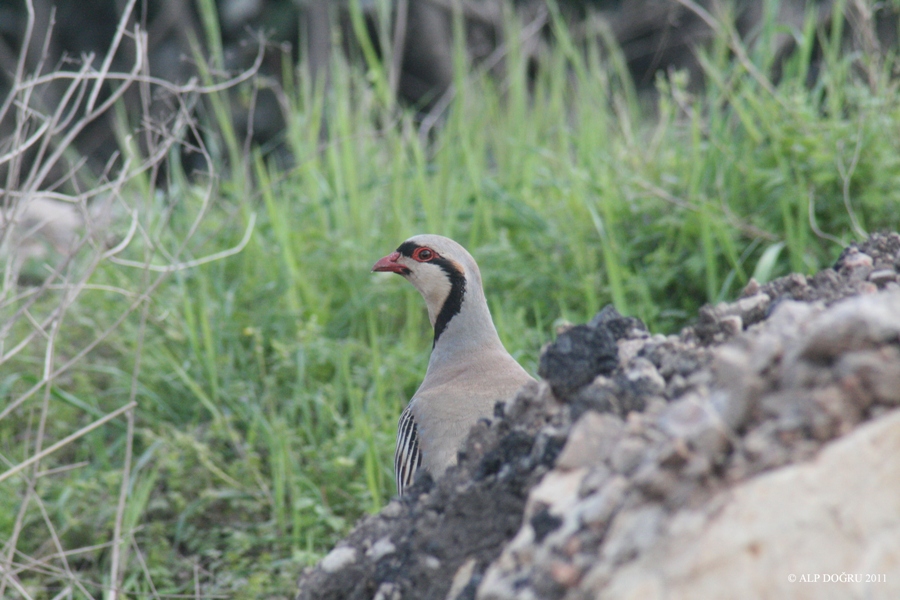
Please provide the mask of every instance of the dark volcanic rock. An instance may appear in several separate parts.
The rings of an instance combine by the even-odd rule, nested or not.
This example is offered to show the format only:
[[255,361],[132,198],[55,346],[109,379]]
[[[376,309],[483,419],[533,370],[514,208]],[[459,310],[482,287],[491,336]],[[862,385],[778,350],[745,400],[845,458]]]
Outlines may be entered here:
[[552,515],[545,507],[531,518],[530,523],[535,532],[535,542],[540,543],[550,533],[558,528],[563,522],[562,518]]
[[538,374],[549,383],[557,397],[566,398],[574,392],[588,384],[598,375],[611,373],[618,363],[618,348],[613,334],[605,327],[595,328],[585,325],[579,325],[570,328],[559,335],[556,340],[545,348],[541,355]]
[[591,383],[597,376],[611,374],[618,365],[618,340],[647,336],[647,329],[640,320],[633,317],[623,317],[611,304],[602,309],[587,325],[574,326],[562,332],[553,343],[547,345],[542,352],[538,371],[539,375],[547,381],[557,397],[567,401],[572,394]]
[[617,341],[623,339],[645,337],[648,333],[645,325],[639,318],[622,316],[613,305],[607,305],[591,319],[588,325],[593,328],[606,327]]

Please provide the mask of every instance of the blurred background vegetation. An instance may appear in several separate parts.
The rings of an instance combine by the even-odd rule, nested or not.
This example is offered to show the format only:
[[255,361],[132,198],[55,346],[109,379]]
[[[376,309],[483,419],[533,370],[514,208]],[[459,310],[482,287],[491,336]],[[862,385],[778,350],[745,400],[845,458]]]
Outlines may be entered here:
[[763,281],[791,272],[812,273],[831,264],[845,243],[900,225],[900,97],[897,93],[898,2],[766,0],[729,3],[682,0],[561,1],[437,0],[267,1],[266,0],[0,1],[0,177],[3,207],[0,223],[0,598],[201,597],[291,598],[298,571],[321,556],[365,513],[379,510],[393,495],[392,458],[396,418],[425,373],[431,339],[423,302],[400,278],[369,274],[370,265],[413,233],[447,234],[467,246],[481,265],[495,321],[508,348],[530,372],[558,322],[585,322],[606,303],[645,320],[653,332],[678,333],[702,303],[734,298],[751,277]]

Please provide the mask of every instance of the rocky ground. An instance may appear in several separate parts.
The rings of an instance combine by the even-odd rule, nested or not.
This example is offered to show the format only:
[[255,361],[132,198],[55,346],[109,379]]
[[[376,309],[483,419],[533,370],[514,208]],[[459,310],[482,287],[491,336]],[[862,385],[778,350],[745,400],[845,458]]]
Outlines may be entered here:
[[650,335],[641,322],[606,308],[589,323],[568,329],[543,351],[540,367],[541,383],[523,389],[510,404],[473,429],[458,466],[437,482],[421,477],[410,494],[366,520],[300,580],[299,599],[474,599],[699,598],[703,597],[900,598],[900,334],[900,234],[877,234],[845,250],[834,267],[812,276],[791,275],[761,286],[752,281],[738,301],[702,308],[695,325],[676,336]]

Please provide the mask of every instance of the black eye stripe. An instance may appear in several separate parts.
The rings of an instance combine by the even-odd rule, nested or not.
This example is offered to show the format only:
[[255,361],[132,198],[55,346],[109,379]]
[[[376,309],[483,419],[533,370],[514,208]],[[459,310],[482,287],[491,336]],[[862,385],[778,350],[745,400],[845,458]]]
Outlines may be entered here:
[[412,258],[413,254],[417,249],[422,247],[417,244],[410,241],[406,241],[398,247],[396,251],[405,257]]
[[429,262],[433,260],[442,258],[440,254],[428,247],[419,245],[413,242],[407,241],[400,245],[396,251],[403,256],[416,260],[419,262]]

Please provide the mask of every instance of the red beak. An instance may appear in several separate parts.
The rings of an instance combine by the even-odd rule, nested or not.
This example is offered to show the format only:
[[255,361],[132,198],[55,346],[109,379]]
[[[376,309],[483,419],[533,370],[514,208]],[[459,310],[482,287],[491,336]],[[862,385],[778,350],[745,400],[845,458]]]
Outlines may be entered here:
[[409,269],[396,261],[400,258],[400,253],[395,251],[389,255],[382,258],[376,262],[372,269],[373,272],[391,272],[404,275],[409,273]]

